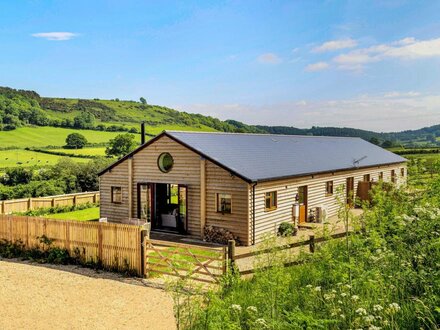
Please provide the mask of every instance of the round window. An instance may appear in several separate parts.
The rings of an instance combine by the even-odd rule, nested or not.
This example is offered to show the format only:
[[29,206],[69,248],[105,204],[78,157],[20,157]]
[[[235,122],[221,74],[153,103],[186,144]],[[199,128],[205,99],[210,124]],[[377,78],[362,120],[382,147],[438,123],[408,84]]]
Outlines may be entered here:
[[169,172],[172,169],[174,161],[172,156],[168,153],[163,153],[159,156],[158,161],[158,166],[161,171],[165,173]]

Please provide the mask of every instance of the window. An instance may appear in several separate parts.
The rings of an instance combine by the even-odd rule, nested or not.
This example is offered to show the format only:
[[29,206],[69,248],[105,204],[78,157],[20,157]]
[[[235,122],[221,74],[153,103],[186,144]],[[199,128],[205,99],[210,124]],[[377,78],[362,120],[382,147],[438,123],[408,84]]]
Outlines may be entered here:
[[327,181],[326,184],[326,195],[328,196],[333,195],[333,181]]
[[395,170],[391,170],[391,181],[392,183],[396,183],[396,177]]
[[365,182],[369,182],[370,180],[370,174],[365,174],[363,177],[363,181]]
[[158,161],[157,161],[160,171],[164,173],[168,173],[172,168],[174,163],[173,157],[168,153],[163,153],[158,157]]
[[232,198],[231,194],[221,193],[217,193],[216,196],[217,212],[224,214],[231,214],[232,212]]
[[267,192],[265,195],[265,210],[268,211],[275,210],[277,207],[277,192],[275,191],[271,191],[273,192]]
[[379,172],[379,180],[382,181],[384,177],[383,174],[383,172]]
[[405,169],[403,168],[401,168],[401,177],[404,177],[405,175]]
[[122,203],[122,188],[120,187],[111,187],[111,199],[112,203]]

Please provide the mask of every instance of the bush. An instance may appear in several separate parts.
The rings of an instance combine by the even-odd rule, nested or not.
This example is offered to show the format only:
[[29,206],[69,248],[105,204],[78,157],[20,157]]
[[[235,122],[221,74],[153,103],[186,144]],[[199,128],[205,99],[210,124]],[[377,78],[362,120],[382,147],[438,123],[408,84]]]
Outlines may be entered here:
[[286,222],[282,222],[279,226],[278,231],[278,235],[283,237],[294,236],[297,234],[297,230],[292,223]]

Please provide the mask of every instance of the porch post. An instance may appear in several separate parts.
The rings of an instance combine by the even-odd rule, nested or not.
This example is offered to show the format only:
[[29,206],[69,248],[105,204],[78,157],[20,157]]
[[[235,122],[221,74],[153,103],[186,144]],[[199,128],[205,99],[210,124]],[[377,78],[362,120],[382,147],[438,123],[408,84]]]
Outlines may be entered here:
[[200,162],[200,224],[201,238],[204,238],[204,230],[206,222],[206,162],[205,158],[201,157]]
[[129,156],[128,161],[128,207],[128,219],[129,221],[132,217],[133,201],[132,195],[133,193],[133,186],[132,188],[133,182],[133,173],[132,175],[133,169],[133,158]]

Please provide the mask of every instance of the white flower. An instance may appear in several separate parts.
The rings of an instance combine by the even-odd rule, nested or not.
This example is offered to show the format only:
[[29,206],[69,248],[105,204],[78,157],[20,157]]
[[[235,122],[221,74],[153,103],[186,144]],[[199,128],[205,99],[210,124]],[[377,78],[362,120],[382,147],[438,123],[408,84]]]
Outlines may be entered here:
[[340,314],[340,316],[343,320],[344,319],[347,317],[343,314]]
[[342,297],[346,297],[347,295],[348,294],[344,292],[342,293],[341,294]]
[[367,311],[363,308],[358,308],[356,311],[357,314],[362,315],[367,315]]
[[364,319],[367,323],[372,323],[375,319],[376,318],[372,315],[367,315],[369,316],[365,316]]
[[340,304],[344,304],[343,303],[341,300],[338,300],[339,305]]
[[308,284],[307,286],[306,284],[306,288],[312,288],[312,285]]
[[321,291],[321,287],[319,286],[318,286],[314,288],[315,293],[316,292],[320,292]]
[[387,313],[394,314],[400,311],[401,308],[400,307],[397,303],[391,303],[388,307],[387,311],[389,312]]
[[242,309],[242,307],[240,305],[236,304],[232,304],[231,307],[232,310],[236,312],[241,313]]
[[257,307],[253,306],[248,306],[246,310],[251,313],[256,313],[258,312]]
[[379,330],[382,328],[380,327],[379,327],[373,325],[369,325],[371,326],[367,329],[372,330]]
[[377,304],[373,306],[373,310],[377,312],[379,312],[383,310],[383,307],[380,305]]
[[255,324],[261,327],[262,328],[267,328],[268,326],[266,322],[263,318],[260,318],[255,320]]
[[332,294],[324,294],[324,299],[327,300],[331,300],[335,298],[335,294],[331,293]]
[[359,300],[359,296],[355,295],[352,295],[351,298],[354,302],[355,301]]

